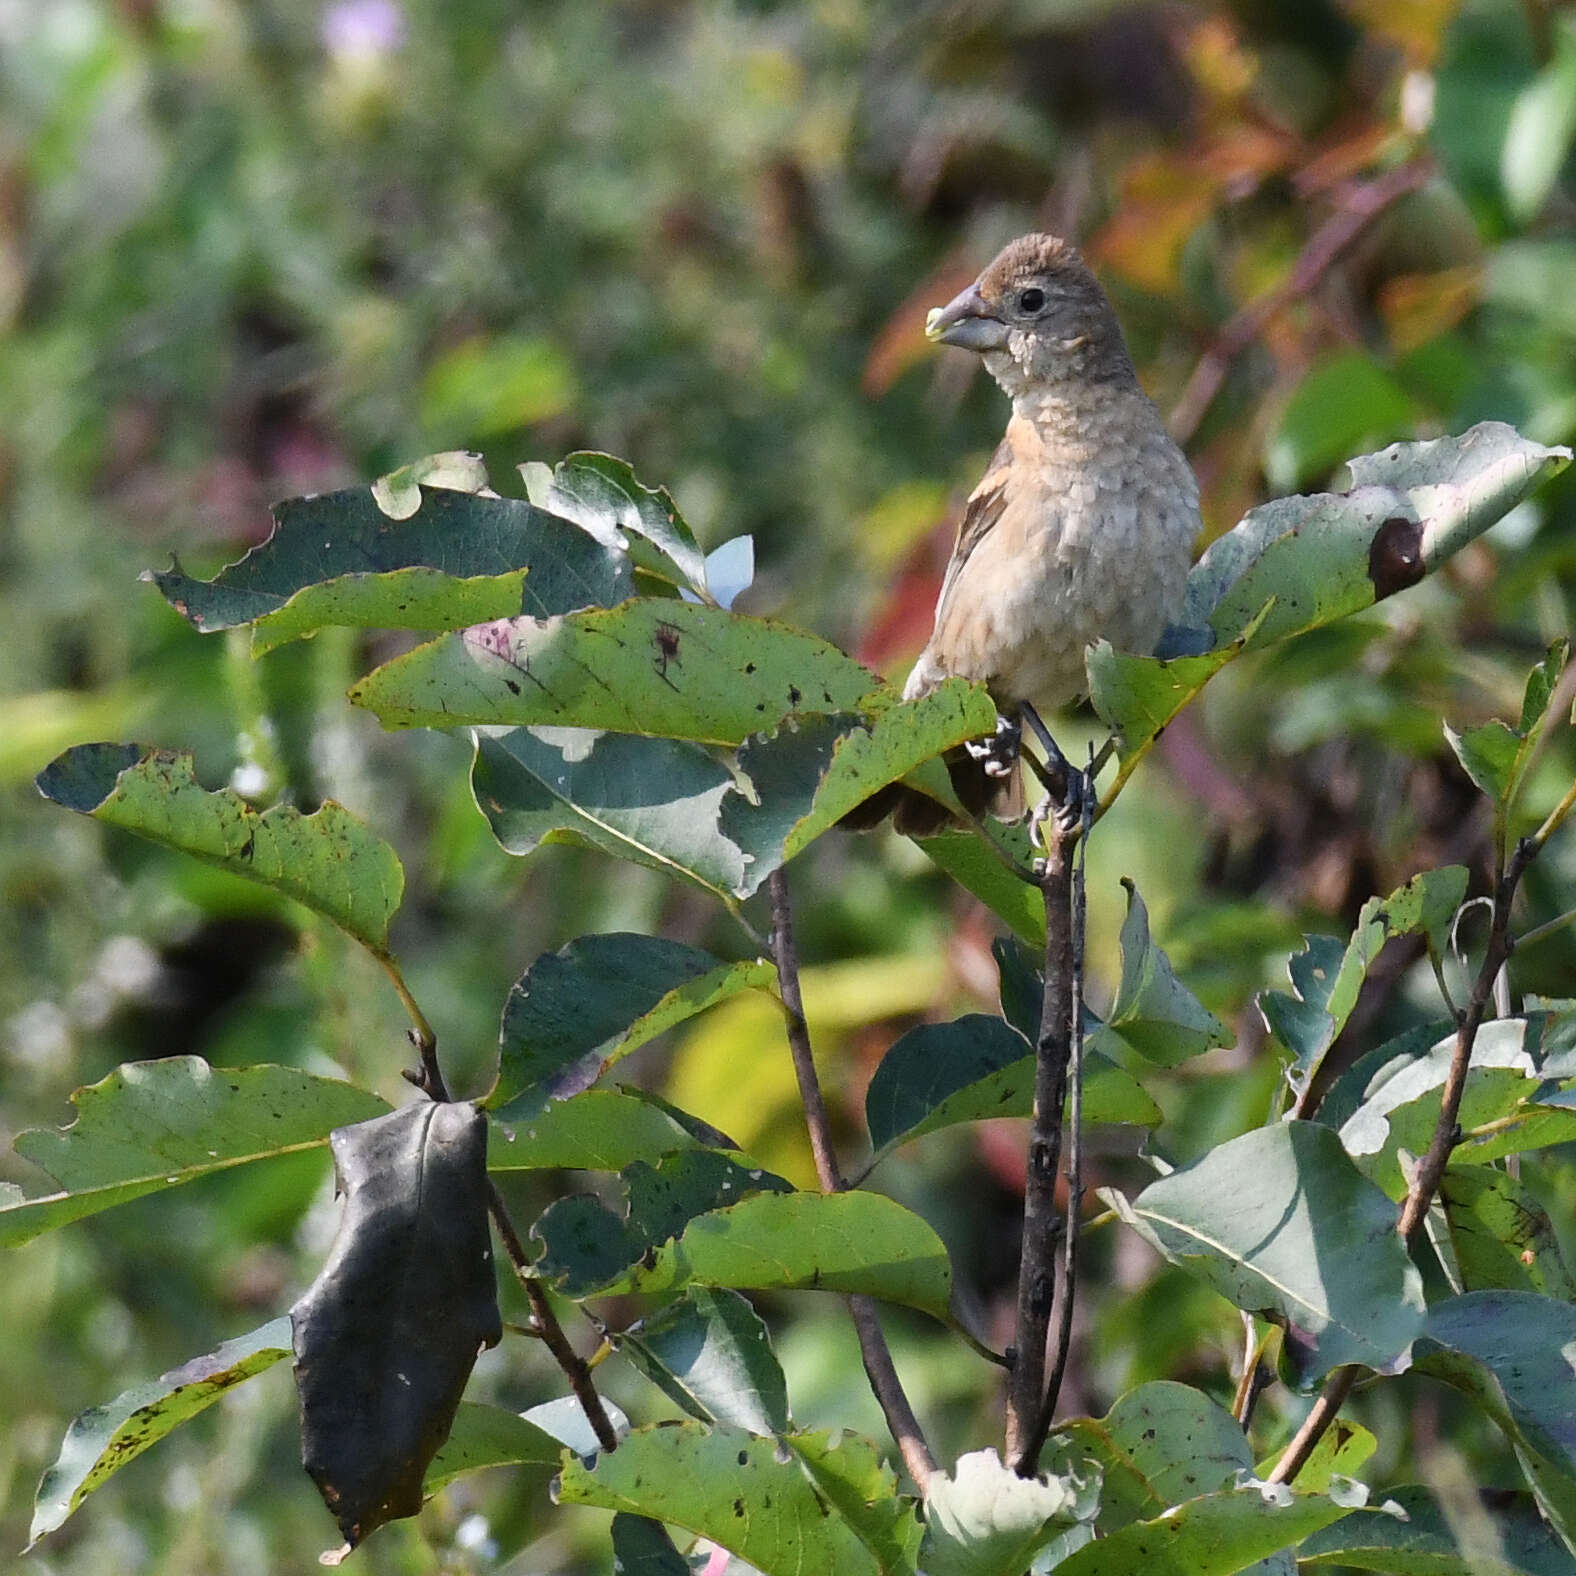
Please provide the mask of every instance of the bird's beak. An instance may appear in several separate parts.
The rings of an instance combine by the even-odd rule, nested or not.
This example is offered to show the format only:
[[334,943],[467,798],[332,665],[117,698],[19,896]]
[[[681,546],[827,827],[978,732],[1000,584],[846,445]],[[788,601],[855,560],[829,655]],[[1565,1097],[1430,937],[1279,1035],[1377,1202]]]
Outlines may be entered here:
[[931,310],[927,318],[925,332],[930,341],[983,353],[1005,348],[1008,326],[995,315],[974,283],[944,307]]

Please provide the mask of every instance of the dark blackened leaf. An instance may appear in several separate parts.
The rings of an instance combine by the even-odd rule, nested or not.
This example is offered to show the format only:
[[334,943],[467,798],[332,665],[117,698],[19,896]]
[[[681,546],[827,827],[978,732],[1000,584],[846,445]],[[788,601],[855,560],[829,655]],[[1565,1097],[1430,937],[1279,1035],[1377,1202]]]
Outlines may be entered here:
[[469,1105],[422,1103],[332,1134],[338,1182],[347,1199],[344,1219],[328,1260],[310,1291],[292,1308],[296,1376],[301,1405],[304,1462],[352,1548],[379,1524],[418,1511],[426,1468],[447,1437],[466,1382],[480,1350],[499,1341],[501,1330],[487,1221],[485,1118]]

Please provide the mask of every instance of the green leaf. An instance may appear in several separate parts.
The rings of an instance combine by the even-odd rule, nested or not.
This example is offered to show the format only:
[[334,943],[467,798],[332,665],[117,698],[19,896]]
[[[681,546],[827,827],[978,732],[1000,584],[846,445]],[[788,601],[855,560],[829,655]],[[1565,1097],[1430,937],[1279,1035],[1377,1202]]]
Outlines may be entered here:
[[1503,1290],[1472,1292],[1443,1301],[1429,1311],[1424,1334],[1441,1349],[1420,1349],[1417,1370],[1441,1379],[1470,1394],[1511,1440],[1545,1515],[1569,1548],[1576,1539],[1576,1307],[1531,1292]]
[[1201,1576],[1228,1576],[1280,1551],[1296,1547],[1309,1534],[1352,1513],[1350,1499],[1343,1495],[1345,1504],[1325,1495],[1250,1486],[1200,1496],[1182,1503],[1153,1518],[1134,1522],[1079,1550],[1057,1567],[1057,1576]]
[[1288,1077],[1294,1091],[1300,1093],[1315,1075],[1354,1008],[1367,971],[1386,941],[1401,934],[1423,932],[1436,954],[1442,950],[1446,932],[1465,895],[1469,873],[1463,866],[1449,866],[1421,873],[1384,899],[1370,898],[1360,912],[1356,928],[1344,948],[1334,937],[1307,936],[1304,950],[1290,958],[1288,968],[1295,995],[1270,990],[1260,994],[1259,1004],[1268,1027],[1294,1055]]
[[204,633],[251,623],[254,656],[329,626],[408,628],[437,631],[527,613],[540,617],[625,600],[633,591],[632,567],[616,541],[600,539],[523,501],[451,490],[448,484],[463,479],[441,471],[423,488],[420,473],[451,456],[438,456],[391,475],[375,486],[286,501],[276,506],[271,537],[209,581],[191,579],[178,569],[144,574],[179,612]]
[[1541,1204],[1521,1180],[1505,1172],[1483,1166],[1451,1165],[1442,1177],[1439,1192],[1451,1250],[1465,1290],[1513,1289],[1539,1293],[1567,1302],[1576,1302],[1576,1280],[1566,1267],[1551,1220]]
[[281,1317],[163,1375],[160,1379],[132,1387],[107,1404],[82,1412],[70,1426],[56,1462],[44,1474],[36,1494],[29,1546],[64,1523],[85,1498],[120,1468],[236,1386],[291,1355],[290,1320]]
[[919,1561],[926,1576],[1021,1576],[1037,1552],[1072,1525],[1092,1520],[1099,1500],[1099,1474],[1073,1469],[1023,1478],[1003,1463],[994,1448],[960,1456],[952,1472],[935,1473],[926,1491],[926,1530]]
[[560,1198],[539,1217],[530,1234],[544,1245],[537,1270],[567,1295],[578,1298],[594,1295],[643,1261],[650,1263],[654,1250],[677,1235],[697,1216],[730,1205],[759,1190],[791,1191],[789,1183],[774,1174],[715,1150],[685,1150],[665,1156],[654,1165],[637,1160],[621,1176],[626,1199],[622,1217],[587,1195]]
[[786,1384],[764,1323],[738,1292],[697,1287],[649,1318],[625,1331],[614,1344],[681,1409],[704,1422],[724,1422],[763,1436],[789,1428]]
[[576,1169],[618,1171],[638,1160],[653,1160],[672,1152],[700,1147],[700,1140],[643,1091],[624,1089],[591,1089],[571,1099],[551,1102],[538,1111],[528,1111],[517,1117],[498,1112],[489,1127],[488,1170]]
[[575,398],[575,379],[569,361],[550,340],[514,334],[493,338],[477,334],[443,353],[429,365],[420,394],[421,424],[439,441],[473,440],[507,433],[565,412]]
[[[1576,1111],[1552,1103],[1557,1094],[1544,1072],[1545,1057],[1540,1046],[1542,1019],[1512,1018],[1485,1021],[1476,1034],[1457,1121],[1464,1135],[1452,1153],[1457,1163],[1476,1164],[1576,1138]],[[1366,1073],[1363,1102],[1339,1127],[1341,1142],[1369,1177],[1395,1199],[1407,1191],[1399,1152],[1425,1153],[1439,1115],[1442,1091],[1456,1044],[1453,1030],[1419,1054],[1409,1044],[1381,1061],[1376,1072],[1369,1057],[1352,1070]]]
[[[1530,1497],[1496,1495],[1493,1507],[1481,1501],[1466,1507],[1468,1514],[1447,1519],[1430,1490],[1418,1484],[1385,1490],[1387,1499],[1405,1512],[1405,1519],[1361,1513],[1346,1517],[1312,1534],[1296,1550],[1300,1569],[1374,1570],[1392,1576],[1552,1576],[1569,1576],[1572,1560],[1539,1517]],[[1482,1546],[1462,1547],[1451,1520],[1484,1536]]]
[[[866,1119],[878,1160],[904,1142],[947,1126],[1001,1116],[1027,1116],[1032,1110],[1035,1059],[1032,1044],[1000,1018],[974,1014],[943,1024],[921,1025],[907,1032],[890,1048],[875,1071],[866,1093]],[[1134,1078],[1097,1051],[1086,1051],[1083,1115],[1087,1122],[1128,1122],[1157,1126],[1162,1114]]]
[[662,1523],[621,1511],[613,1517],[611,1537],[614,1560],[614,1576],[692,1576],[692,1569],[688,1561],[678,1553]]
[[628,463],[604,453],[580,452],[569,455],[549,472],[545,465],[533,464],[521,467],[532,503],[572,521],[601,538],[621,534],[639,567],[700,592],[707,590],[706,559],[667,489],[650,489],[639,482]]
[[1111,1189],[1100,1194],[1169,1260],[1199,1276],[1240,1309],[1288,1322],[1304,1384],[1351,1361],[1384,1371],[1405,1362],[1411,1343],[1422,1327],[1424,1304],[1420,1277],[1395,1233],[1396,1208],[1351,1162],[1333,1131],[1316,1123],[1291,1121],[1252,1131],[1215,1148],[1198,1161],[1150,1184],[1131,1203]]
[[41,794],[65,807],[134,832],[288,896],[325,917],[380,955],[386,953],[389,924],[403,894],[404,872],[392,848],[331,799],[309,816],[285,804],[258,812],[230,788],[209,793],[196,782],[192,755],[116,744],[85,744],[66,751],[36,778]]
[[447,1439],[429,1464],[423,1486],[423,1495],[429,1497],[460,1476],[485,1468],[502,1465],[524,1465],[557,1468],[563,1455],[558,1440],[520,1414],[492,1405],[461,1401]]
[[864,1544],[873,1551],[882,1570],[906,1576],[913,1572],[922,1534],[912,1499],[898,1493],[895,1475],[886,1464],[883,1453],[870,1439],[842,1429],[834,1431],[799,1431],[782,1436],[782,1443],[791,1451],[819,1491],[822,1499],[844,1518]]
[[1273,598],[1275,605],[1247,642],[1253,650],[1346,616],[1416,582],[1489,527],[1571,460],[1569,449],[1549,449],[1525,439],[1504,423],[1484,422],[1460,436],[1398,445],[1348,462],[1354,483],[1352,492],[1277,499],[1250,512],[1238,526],[1212,543],[1190,574],[1180,626],[1211,634],[1210,646],[1236,639]]
[[[1046,936],[1043,895],[1034,885],[1019,878],[987,847],[981,833],[950,829],[930,838],[916,839],[917,845],[934,864],[976,897],[1009,925],[1013,933],[1038,951],[1043,951]],[[999,846],[1026,868],[1035,856],[1026,828],[994,823],[990,829]]]
[[350,690],[351,700],[374,711],[386,727],[476,724],[590,728],[732,746],[788,717],[855,709],[880,683],[872,673],[825,641],[788,625],[688,603],[652,598],[546,619],[502,619],[439,638],[373,671]]
[[950,678],[929,694],[913,701],[901,701],[887,691],[871,696],[867,715],[838,714],[797,720],[773,733],[750,737],[739,751],[738,764],[754,789],[750,797],[736,788],[723,802],[719,827],[744,851],[750,893],[758,889],[768,876],[877,791],[969,739],[993,731],[997,710],[983,687]]
[[1500,806],[1507,806],[1518,792],[1542,734],[1553,693],[1569,660],[1570,642],[1563,637],[1552,643],[1544,660],[1533,668],[1527,679],[1519,723],[1514,728],[1496,719],[1458,734],[1446,724],[1445,735],[1462,766],[1476,786]]
[[774,990],[777,976],[771,963],[759,959],[727,964],[696,948],[662,938],[634,934],[584,935],[553,954],[541,955],[511,989],[502,1017],[500,1071],[484,1103],[505,1120],[535,1112],[546,1099],[561,1100],[586,1090],[611,1064],[670,1028],[744,989]]
[[[653,1255],[596,1285],[596,1296],[632,1292],[659,1294],[694,1285],[731,1287],[744,1291],[803,1289],[864,1293],[894,1303],[913,1307],[950,1323],[951,1270],[944,1245],[924,1220],[883,1195],[860,1190],[835,1195],[801,1192],[764,1194],[694,1217],[677,1239],[663,1244]],[[565,1199],[548,1211],[551,1216],[571,1202]]]
[[1576,137],[1576,31],[1566,19],[1554,25],[1554,55],[1519,93],[1512,107],[1501,157],[1500,171],[1507,207],[1513,219],[1524,224],[1536,216],[1549,198]]
[[[905,1568],[893,1563],[890,1550],[918,1544],[912,1508],[897,1496],[895,1484],[873,1447],[853,1436],[787,1434],[779,1440],[757,1437],[738,1428],[682,1422],[635,1429],[614,1452],[601,1455],[591,1470],[574,1460],[567,1462],[556,1485],[557,1502],[587,1504],[644,1516],[686,1529],[731,1551],[767,1576],[803,1576],[806,1571],[836,1572],[838,1576],[872,1576]],[[851,1470],[871,1495],[855,1506],[847,1494],[828,1494],[805,1464],[808,1453],[825,1463],[838,1449],[846,1453],[845,1483]]]
[[1233,1485],[1237,1474],[1252,1464],[1251,1452],[1241,1426],[1217,1403],[1188,1385],[1154,1380],[1123,1395],[1104,1419],[1078,1418],[1059,1424],[1053,1437],[1098,1462],[1102,1476],[1098,1526],[1107,1535],[1134,1520],[1157,1517],[1170,1506]]
[[1166,954],[1151,939],[1146,908],[1132,881],[1123,877],[1129,904],[1120,937],[1122,964],[1120,984],[1105,1028],[1142,1056],[1162,1066],[1174,1066],[1209,1049],[1232,1044],[1232,1036],[1219,1019],[1202,1006],[1177,977]]
[[[1378,1442],[1374,1435],[1361,1425],[1339,1416],[1334,1418],[1311,1450],[1293,1482],[1296,1488],[1328,1493],[1335,1476],[1353,1478],[1376,1451]],[[1283,1453],[1278,1450],[1256,1465],[1255,1475],[1266,1479]]]
[[1157,657],[1121,652],[1102,639],[1089,648],[1086,659],[1091,702],[1097,713],[1117,737],[1118,754],[1125,768],[1141,759],[1171,720],[1198,695],[1213,675],[1244,650],[1273,608],[1268,602],[1236,637],[1203,654]]
[[28,1130],[16,1139],[17,1152],[52,1175],[65,1191],[0,1207],[0,1246],[15,1246],[49,1230],[144,1195],[241,1164],[327,1144],[331,1129],[386,1113],[390,1107],[378,1097],[350,1085],[286,1067],[263,1065],[237,1069],[215,1069],[196,1056],[123,1064],[97,1084],[78,1090],[70,1097],[79,1114],[70,1128]]
[[692,882],[729,904],[749,886],[743,851],[717,828],[718,812],[734,781],[728,767],[700,746],[681,741],[582,731],[519,728],[478,736],[471,780],[476,801],[499,843],[511,853],[527,856],[545,843],[576,843]]
[[1265,470],[1272,489],[1281,494],[1324,476],[1359,446],[1403,435],[1415,425],[1411,402],[1401,385],[1364,350],[1345,350],[1332,353],[1315,364],[1300,382],[1266,447]]

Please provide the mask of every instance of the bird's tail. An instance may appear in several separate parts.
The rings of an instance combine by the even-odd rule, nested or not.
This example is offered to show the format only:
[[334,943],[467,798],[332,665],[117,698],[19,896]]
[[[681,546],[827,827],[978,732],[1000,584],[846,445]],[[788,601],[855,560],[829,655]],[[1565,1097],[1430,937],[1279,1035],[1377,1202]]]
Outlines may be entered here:
[[[933,836],[948,828],[965,824],[955,813],[935,799],[903,783],[891,783],[843,817],[839,824],[850,831],[874,830],[890,816],[897,831],[913,838]],[[943,756],[957,800],[976,818],[987,814],[1006,820],[1021,819],[1027,806],[1021,769],[1016,768],[1004,777],[989,774],[982,761],[961,746]]]

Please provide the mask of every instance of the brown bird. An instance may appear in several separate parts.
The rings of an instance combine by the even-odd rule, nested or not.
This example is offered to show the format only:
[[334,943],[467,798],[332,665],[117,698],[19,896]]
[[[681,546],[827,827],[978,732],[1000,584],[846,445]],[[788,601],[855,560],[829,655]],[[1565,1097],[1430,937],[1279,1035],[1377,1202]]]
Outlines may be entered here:
[[[974,351],[1013,403],[1006,433],[964,511],[937,604],[934,629],[905,686],[905,699],[924,695],[952,674],[986,683],[1010,732],[1026,701],[1042,716],[1086,693],[1085,648],[1100,637],[1125,650],[1149,654],[1180,609],[1193,545],[1200,527],[1197,480],[1141,387],[1109,300],[1073,245],[1048,234],[1029,234],[1010,243],[966,290],[930,315],[925,332],[933,341]],[[1021,774],[989,748],[976,745],[947,759],[955,790],[971,812],[1022,813]],[[935,801],[896,784],[853,813],[866,826],[893,810],[899,830],[923,836],[947,823],[947,814]]]

